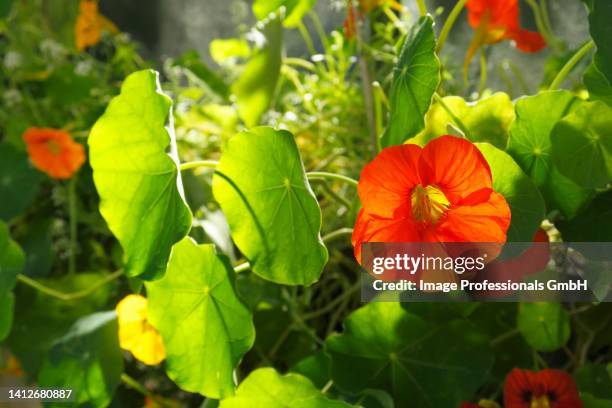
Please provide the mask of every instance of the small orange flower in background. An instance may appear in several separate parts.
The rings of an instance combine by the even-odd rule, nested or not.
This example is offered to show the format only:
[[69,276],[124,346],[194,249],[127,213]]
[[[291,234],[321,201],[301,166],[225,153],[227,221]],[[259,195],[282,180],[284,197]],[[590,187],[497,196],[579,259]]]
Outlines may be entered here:
[[5,362],[4,366],[0,368],[0,375],[5,374],[15,377],[23,377],[24,373],[21,366],[19,362],[13,355],[9,355]]
[[157,330],[148,322],[147,313],[147,299],[139,295],[128,295],[119,302],[116,308],[119,328],[119,335],[120,347],[131,352],[135,358],[148,365],[156,365],[165,359],[165,348],[161,337]]
[[76,20],[75,29],[76,46],[78,50],[83,50],[100,42],[104,30],[114,33],[118,32],[117,27],[108,19],[99,13],[98,0],[80,0],[79,7],[79,13]]
[[504,404],[505,408],[582,408],[583,404],[580,399],[577,387],[572,377],[563,371],[551,369],[547,369],[537,372],[515,368],[508,375],[505,383],[504,392]]
[[82,145],[74,141],[68,133],[62,130],[47,128],[29,128],[24,132],[23,137],[30,158],[35,167],[56,179],[69,179],[79,170],[85,160],[85,151]]
[[535,52],[539,51],[546,46],[545,40],[540,33],[522,29],[520,23],[519,5],[518,0],[469,0],[467,4],[468,14],[468,21],[471,27],[475,29],[480,36],[479,40],[479,45],[486,44],[493,44],[505,40],[510,40],[514,41],[518,49],[525,52]]
[[511,218],[510,209],[504,197],[493,190],[491,172],[488,164],[478,149],[470,141],[452,136],[441,136],[431,141],[423,148],[412,144],[408,144],[386,148],[371,162],[362,171],[358,187],[358,192],[362,206],[355,225],[352,240],[356,259],[361,263],[361,244],[369,242],[459,242],[504,243]]

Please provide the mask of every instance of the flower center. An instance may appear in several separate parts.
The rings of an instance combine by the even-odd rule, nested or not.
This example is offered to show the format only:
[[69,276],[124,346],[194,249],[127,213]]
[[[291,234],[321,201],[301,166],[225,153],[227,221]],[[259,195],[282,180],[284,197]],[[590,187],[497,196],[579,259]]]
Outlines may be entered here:
[[530,408],[550,408],[551,406],[548,397],[544,395],[539,397],[534,397],[532,398]]
[[438,188],[432,185],[424,187],[418,185],[413,189],[411,197],[412,213],[416,221],[436,224],[439,219],[450,207],[450,203],[442,191]]
[[60,152],[60,145],[54,140],[48,140],[47,142],[47,146],[53,155],[58,155]]

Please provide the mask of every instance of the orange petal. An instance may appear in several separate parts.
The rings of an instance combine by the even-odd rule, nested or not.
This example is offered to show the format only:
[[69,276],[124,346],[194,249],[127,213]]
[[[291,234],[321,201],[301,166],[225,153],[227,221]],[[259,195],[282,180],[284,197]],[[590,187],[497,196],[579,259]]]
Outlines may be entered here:
[[358,262],[361,263],[361,244],[369,242],[418,242],[422,239],[419,229],[410,217],[406,217],[393,219],[381,218],[368,213],[361,209],[357,218],[352,236],[352,243],[354,247],[355,256]]
[[490,195],[488,201],[473,205],[466,205],[453,207],[447,212],[446,216],[437,227],[435,231],[437,237],[440,242],[464,242],[487,243],[502,243],[506,241],[506,233],[510,224],[511,216],[510,209],[504,197],[500,194],[493,191]]
[[470,142],[462,138],[445,135],[437,138],[429,142],[424,148],[419,161],[419,174],[424,185],[434,185],[440,188],[452,204],[456,204],[462,199],[479,190],[492,188],[491,172],[488,164],[480,151]]
[[546,42],[540,33],[521,29],[520,29],[511,33],[510,37],[515,43],[517,48],[523,52],[532,53],[537,52],[541,50],[546,46]]
[[422,150],[419,146],[411,144],[395,146],[384,149],[373,161],[366,165],[361,174],[359,182],[358,191],[364,209],[370,214],[380,217],[388,218],[407,215],[410,211],[410,194],[415,185],[420,183],[417,164]]

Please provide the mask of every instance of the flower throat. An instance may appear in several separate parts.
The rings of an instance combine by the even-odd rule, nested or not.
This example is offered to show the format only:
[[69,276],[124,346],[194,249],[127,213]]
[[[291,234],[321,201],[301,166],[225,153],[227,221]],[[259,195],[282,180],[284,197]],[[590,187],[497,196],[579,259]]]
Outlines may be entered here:
[[450,203],[442,191],[438,188],[432,185],[424,187],[417,185],[413,190],[411,196],[412,213],[415,219],[420,222],[432,224],[436,224],[440,218],[450,208]]

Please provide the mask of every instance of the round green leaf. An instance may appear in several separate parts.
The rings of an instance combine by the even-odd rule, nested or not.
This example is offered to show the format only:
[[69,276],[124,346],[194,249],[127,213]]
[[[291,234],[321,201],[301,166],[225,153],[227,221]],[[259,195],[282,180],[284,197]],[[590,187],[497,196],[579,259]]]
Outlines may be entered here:
[[221,401],[220,408],[248,408],[255,407],[278,408],[347,408],[351,405],[326,398],[307,378],[297,374],[280,375],[272,368],[261,368],[252,372],[239,386],[235,396]]
[[581,392],[587,392],[597,397],[601,398],[612,399],[612,362],[606,366],[601,364],[587,364],[579,368],[576,374],[576,380]]
[[14,296],[12,292],[2,293],[0,291],[0,341],[2,341],[7,337],[11,330],[13,320],[14,300],[15,302]]
[[470,105],[460,96],[448,96],[443,98],[443,102],[452,113],[455,118],[439,103],[433,104],[427,113],[425,120],[426,128],[409,142],[424,146],[430,140],[442,135],[451,133],[449,127],[461,128],[455,119],[459,119],[465,127],[467,132],[464,136],[473,142],[488,142],[501,149],[506,147],[508,136],[508,128],[514,118],[514,106],[509,96],[501,91]]
[[33,168],[30,163],[27,154],[19,150],[11,144],[5,143],[0,143],[0,198],[0,219],[8,220],[21,213],[31,204],[36,195],[41,178],[41,174]]
[[253,3],[253,14],[260,20],[267,18],[269,14],[276,11],[281,7],[285,7],[285,18],[283,22],[283,25],[290,28],[297,27],[302,20],[303,16],[311,10],[316,3],[316,0],[255,0]]
[[564,346],[570,338],[570,320],[569,315],[560,303],[523,303],[519,305],[519,312],[517,318],[517,325],[519,330],[529,345],[539,351],[554,351]]
[[198,245],[188,236],[175,245],[171,254],[166,275],[160,280],[146,283],[149,302],[149,320],[159,331],[164,341],[167,355],[166,369],[169,376],[182,388],[191,392],[198,392],[210,398],[224,398],[234,394],[233,371],[246,351],[250,349],[254,341],[254,330],[251,313],[238,297],[234,285],[234,274],[227,258],[217,254],[212,244]]
[[545,206],[541,195],[534,183],[529,179],[513,159],[505,152],[489,144],[476,144],[489,164],[492,174],[494,190],[503,195],[511,208],[511,223],[507,233],[507,242],[531,242],[537,229],[545,216]]
[[306,179],[303,164],[293,137],[289,132],[265,127],[259,127],[239,134],[230,139],[220,161],[213,179],[213,194],[225,213],[236,245],[249,260],[254,272],[265,279],[281,284],[298,285],[309,285],[317,281],[328,258],[328,253],[320,237],[321,212],[315,197]]
[[612,408],[612,400],[604,399],[597,398],[592,395],[588,393],[581,393],[581,399],[584,405],[583,408]]
[[[75,405],[84,405],[92,407],[106,407],[110,403],[123,371],[123,360],[118,341],[116,315],[114,311],[91,314],[78,320],[63,337],[58,340],[49,352],[38,379],[38,385],[42,388],[50,388],[73,389]],[[63,407],[66,403],[50,403],[49,407]]]
[[[182,185],[177,164],[176,149],[172,126],[171,101],[160,89],[157,73],[151,70],[143,70],[126,77],[120,94],[111,101],[105,113],[94,125],[89,138],[90,158],[95,184],[101,199],[100,210],[110,229],[122,245],[126,258],[125,270],[128,276],[142,276],[145,280],[159,277],[164,273],[172,245],[185,236],[191,227],[191,214],[182,196]],[[170,146],[172,154],[165,153]],[[164,127],[168,119],[170,125]]]
[[612,38],[612,29],[610,22],[612,19],[612,3],[608,0],[592,0],[591,7],[591,11],[589,15],[589,23],[590,33],[597,46],[596,63],[599,69],[608,81],[612,81],[612,43],[609,38]]
[[7,293],[11,291],[15,285],[17,275],[22,271],[25,261],[25,256],[19,245],[10,238],[8,227],[0,220],[0,293]]
[[547,204],[549,210],[556,208],[561,210],[567,217],[572,218],[592,195],[592,191],[580,186],[564,176],[554,166],[551,159],[551,132],[556,123],[579,106],[582,102],[573,94],[565,90],[544,92],[537,95],[520,98],[516,103],[516,119],[509,128],[510,134],[507,151],[516,161],[541,191]]
[[[493,362],[489,339],[465,320],[448,320],[438,323],[407,312],[398,302],[373,302],[352,313],[345,321],[345,329],[342,334],[330,336],[326,342],[326,350],[331,357],[331,372],[334,384],[343,390],[355,394],[367,388],[385,389],[392,397],[398,407],[458,407],[461,401],[470,398],[486,379]],[[459,338],[463,340],[452,341]]]
[[433,95],[440,82],[440,61],[435,53],[436,41],[433,26],[433,19],[429,16],[421,18],[414,28],[410,36],[405,41],[399,56],[398,64],[394,69],[394,76],[390,94],[390,115],[388,124],[381,141],[383,147],[401,144],[409,138],[414,136],[425,127],[424,117],[430,106]]
[[552,147],[552,160],[561,173],[580,185],[587,187],[603,187],[612,180],[612,108],[601,101],[584,103],[573,112],[563,118],[554,128],[551,135]]
[[611,83],[612,79],[608,79],[602,72],[597,63],[597,58],[592,62],[585,72],[583,78],[584,83],[589,92],[589,98],[593,100],[600,100],[612,106],[612,85]]

